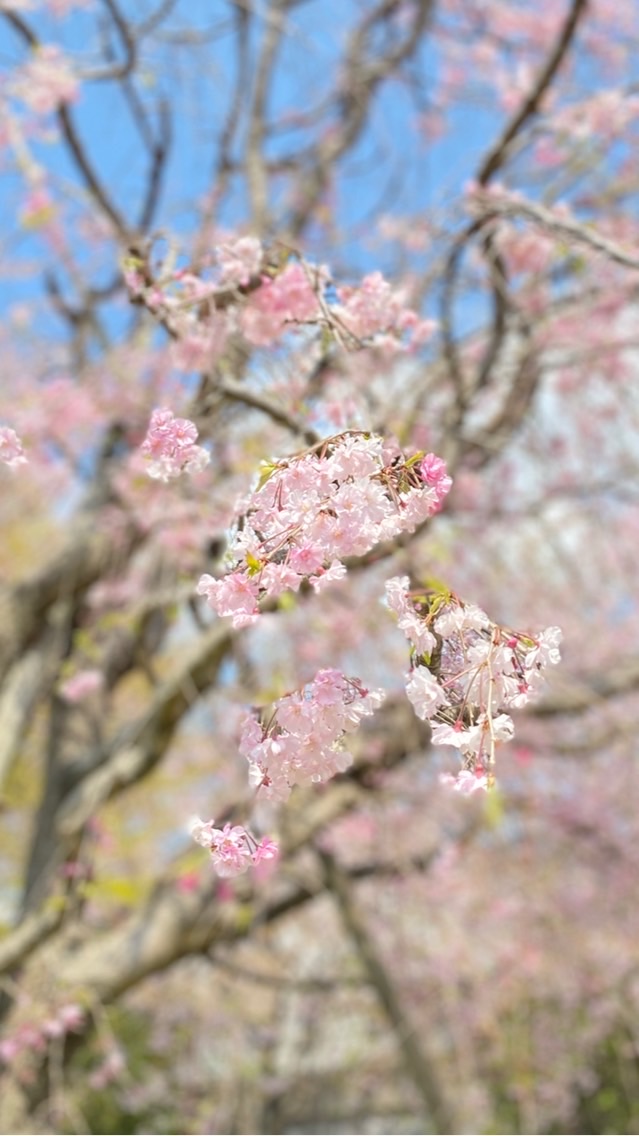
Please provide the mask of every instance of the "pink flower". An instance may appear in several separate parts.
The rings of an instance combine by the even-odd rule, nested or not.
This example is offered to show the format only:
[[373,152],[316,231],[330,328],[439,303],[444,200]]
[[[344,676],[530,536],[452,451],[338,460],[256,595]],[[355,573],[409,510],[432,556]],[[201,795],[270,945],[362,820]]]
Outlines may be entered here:
[[346,566],[335,559],[330,565],[319,574],[310,578],[310,584],[317,595],[326,588],[325,587],[342,579],[346,576],[347,572]]
[[356,729],[363,717],[373,714],[384,698],[383,690],[367,690],[359,679],[346,676],[339,670],[327,668],[318,672],[312,682],[278,700],[263,716],[263,725],[250,717],[243,727],[240,749],[249,762],[249,784],[269,799],[283,801],[287,799],[293,786],[325,782],[348,767],[352,760],[350,753],[342,746],[345,735]]
[[301,323],[316,319],[319,313],[318,301],[302,266],[293,263],[273,279],[264,276],[261,286],[250,297],[241,314],[242,329],[247,339],[257,346],[267,346],[280,336],[288,323]]
[[18,466],[27,462],[21,441],[15,431],[8,427],[4,427],[0,426],[0,462],[4,463],[11,469],[16,469]]
[[419,466],[419,472],[424,482],[435,490],[438,506],[440,506],[452,485],[452,479],[448,476],[445,461],[433,453],[429,453],[422,460]]
[[19,1041],[16,1037],[11,1037],[0,1040],[0,1061],[9,1066],[20,1053],[22,1047]]
[[209,606],[221,616],[230,616],[234,627],[239,628],[253,624],[259,616],[259,609],[257,604],[258,586],[255,580],[249,579],[240,573],[233,573],[217,581],[207,573],[200,578],[196,588],[197,594],[206,596]]
[[56,1039],[61,1037],[64,1035],[65,1031],[63,1024],[56,1018],[52,1018],[45,1020],[42,1026],[42,1032],[44,1036],[50,1039]]
[[81,1007],[76,1004],[66,1004],[60,1008],[57,1016],[58,1020],[62,1025],[65,1031],[78,1031],[83,1027],[85,1020],[85,1013]]
[[206,324],[192,325],[186,324],[171,347],[171,358],[175,367],[186,372],[207,370],[223,351],[227,340],[228,330],[226,318],[217,312],[215,318]]
[[483,772],[466,770],[462,770],[455,776],[448,774],[442,774],[440,777],[440,783],[451,788],[465,796],[469,796],[478,791],[488,791],[488,782],[487,775]]
[[188,419],[176,418],[168,407],[153,410],[147,434],[140,448],[140,453],[149,460],[148,471],[150,477],[166,482],[179,476],[182,472],[197,473],[204,469],[210,460],[210,456],[204,448],[196,444],[198,433],[196,426]]
[[216,252],[218,263],[221,269],[221,284],[226,285],[246,285],[252,277],[257,275],[260,271],[263,255],[262,245],[257,238],[247,236],[228,242],[217,247]]
[[[506,710],[523,706],[537,693],[543,681],[542,669],[558,662],[561,633],[558,628],[548,628],[536,638],[496,626],[480,607],[465,603],[452,593],[436,588],[411,591],[408,576],[387,582],[387,603],[398,616],[398,623],[411,643],[413,658],[418,664],[407,677],[406,692],[418,715],[431,723],[431,743],[456,747],[464,756],[467,770],[456,788],[466,792],[473,783],[467,781],[466,774],[479,775],[488,755],[494,760],[495,747],[511,740],[514,734],[514,723]],[[425,476],[439,477],[444,466],[430,454]],[[433,652],[438,645],[437,664],[433,664]]]
[[176,886],[179,891],[186,894],[196,891],[199,885],[199,877],[196,871],[188,871],[180,874],[176,879]]
[[225,824],[222,829],[216,828],[213,821],[203,822],[197,817],[193,817],[189,826],[192,838],[201,845],[208,848],[217,874],[223,879],[232,878],[245,872],[249,867],[257,865],[263,861],[276,859],[278,848],[273,840],[265,838],[258,842],[251,832],[240,825]]
[[253,863],[256,865],[262,861],[270,861],[276,859],[279,855],[279,848],[276,842],[269,838],[264,837],[256,847],[253,856]]
[[20,99],[35,113],[44,115],[56,110],[60,104],[75,101],[79,91],[79,84],[70,64],[60,49],[56,45],[46,44],[37,47],[29,60],[16,74],[12,82],[12,94]]
[[86,669],[78,672],[60,685],[59,694],[69,703],[78,703],[102,688],[104,681],[104,675],[97,669]]
[[[211,606],[222,616],[238,610],[234,620],[235,627],[251,621],[258,613],[257,600],[278,595],[287,589],[296,590],[306,578],[317,593],[346,575],[343,557],[365,554],[377,543],[411,531],[439,509],[440,495],[435,487],[425,484],[417,469],[415,457],[409,459],[395,447],[385,447],[380,436],[348,431],[324,442],[321,454],[305,452],[266,466],[257,488],[250,494],[243,507],[242,524],[231,541],[229,552],[235,564],[226,577],[229,593],[209,577],[203,577],[197,589],[207,594]],[[239,601],[240,591],[249,587],[255,594],[255,602]],[[425,633],[422,638],[434,647],[434,639]],[[450,480],[441,475],[440,486]]]
[[414,708],[417,715],[424,720],[429,719],[446,700],[446,697],[433,674],[424,666],[419,665],[409,677],[406,684],[406,693]]

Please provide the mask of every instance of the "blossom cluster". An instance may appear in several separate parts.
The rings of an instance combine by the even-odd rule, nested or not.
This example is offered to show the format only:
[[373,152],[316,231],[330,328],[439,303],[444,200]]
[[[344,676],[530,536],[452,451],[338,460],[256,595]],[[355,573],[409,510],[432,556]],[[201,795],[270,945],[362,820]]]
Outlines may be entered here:
[[245,287],[251,279],[260,272],[264,254],[261,242],[257,238],[249,236],[243,236],[234,238],[218,245],[215,250],[217,263],[221,273],[221,284],[228,286],[236,286]]
[[411,644],[412,668],[406,679],[406,692],[418,716],[430,723],[434,745],[451,745],[460,750],[464,768],[456,779],[444,778],[458,790],[468,794],[479,788],[489,788],[494,781],[495,748],[514,736],[514,724],[506,710],[522,707],[538,693],[543,683],[545,667],[560,662],[559,644],[562,636],[558,627],[551,627],[534,636],[499,627],[477,606],[465,603],[448,590],[427,588],[411,591],[408,577],[395,577],[386,584],[387,603],[398,616],[398,624]]
[[0,1062],[10,1065],[24,1053],[44,1053],[52,1040],[62,1039],[69,1033],[82,1030],[86,1020],[85,1013],[81,1007],[73,1002],[62,1006],[48,1018],[39,1024],[24,1023],[12,1034],[0,1041]]
[[6,464],[9,468],[14,469],[27,462],[21,441],[15,431],[9,427],[4,426],[0,426],[0,462]]
[[205,573],[198,582],[197,591],[220,616],[231,616],[234,628],[249,625],[259,617],[259,601],[298,588],[307,580],[316,592],[347,574],[343,558],[365,554],[380,541],[391,540],[403,532],[413,532],[417,526],[438,511],[452,483],[443,461],[432,454],[416,454],[409,458],[378,436],[361,432],[345,432],[303,453],[267,466],[259,483],[244,504],[244,512],[229,544],[230,571],[219,580]]
[[61,104],[75,101],[79,93],[79,83],[70,61],[56,44],[40,44],[34,50],[31,57],[15,74],[10,87],[11,94],[20,99],[36,114],[46,115],[56,110]]
[[160,408],[153,411],[146,436],[141,446],[141,453],[149,462],[147,469],[150,477],[166,482],[179,476],[182,472],[197,473],[204,469],[211,459],[207,450],[196,444],[198,433],[196,426],[188,419],[176,418],[169,408]]
[[243,873],[249,868],[258,864],[262,861],[275,859],[279,853],[275,841],[265,837],[258,841],[252,833],[243,826],[226,823],[223,828],[215,828],[213,819],[205,822],[198,817],[193,817],[189,827],[191,836],[195,842],[208,849],[216,872],[222,878],[230,878]]
[[373,337],[383,336],[382,345],[396,349],[401,347],[401,334],[410,332],[410,343],[413,348],[420,346],[430,338],[436,326],[434,321],[420,318],[414,310],[406,307],[403,295],[391,286],[380,272],[373,272],[364,277],[358,287],[342,286],[336,289],[340,304],[333,310],[340,322],[350,334],[362,340],[369,340]]
[[272,345],[297,326],[314,325],[329,330],[338,342],[349,348],[376,347],[389,354],[418,349],[430,339],[437,325],[407,305],[404,293],[393,288],[378,271],[367,275],[358,283],[329,290],[331,280],[329,268],[300,260],[272,257],[256,237],[244,236],[221,241],[216,245],[205,275],[181,267],[156,278],[147,262],[136,257],[129,258],[123,271],[132,302],[143,304],[167,328],[173,340],[171,355],[174,365],[183,370],[207,370],[223,352],[230,334],[240,332],[250,345],[264,348]]
[[287,800],[293,786],[323,783],[352,764],[352,756],[343,746],[345,735],[355,731],[363,717],[373,714],[385,697],[383,690],[368,690],[358,678],[346,676],[339,670],[329,668],[318,671],[312,682],[280,699],[258,719],[251,717],[244,722],[239,749],[249,762],[249,783],[267,798],[282,801]]
[[[240,322],[242,331],[247,340],[256,346],[268,346],[281,336],[288,326],[317,321],[320,315],[320,306],[312,283],[302,264],[294,263],[287,266],[273,277],[264,276],[258,289],[251,293],[241,313]],[[321,288],[323,279],[321,273],[316,287]]]

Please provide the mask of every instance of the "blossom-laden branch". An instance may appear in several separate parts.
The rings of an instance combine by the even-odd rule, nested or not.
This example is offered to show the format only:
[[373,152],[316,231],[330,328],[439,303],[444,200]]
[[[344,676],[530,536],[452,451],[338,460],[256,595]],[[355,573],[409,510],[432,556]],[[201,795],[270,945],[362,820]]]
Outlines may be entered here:
[[338,670],[327,668],[319,671],[312,682],[277,701],[270,711],[262,713],[257,720],[252,717],[246,720],[242,732],[239,750],[249,761],[249,783],[268,799],[287,800],[293,786],[322,783],[348,768],[354,759],[343,747],[344,736],[356,730],[363,717],[370,716],[381,704],[386,694],[381,689],[369,690],[356,678],[346,676]]
[[476,189],[469,200],[471,211],[479,215],[472,225],[473,234],[481,227],[488,226],[499,218],[527,220],[560,238],[579,243],[602,255],[612,262],[630,270],[639,271],[639,258],[598,232],[591,226],[581,222],[573,216],[565,208],[552,210],[515,194],[510,194],[500,189],[487,192]]
[[[269,800],[286,801],[295,785],[306,786],[326,782],[352,765],[353,757],[344,747],[345,736],[355,731],[363,718],[372,715],[385,699],[384,690],[368,690],[358,678],[347,676],[334,668],[318,671],[313,681],[283,697],[256,717],[248,716],[243,726],[239,749],[249,762],[249,782],[258,794]],[[257,839],[250,830],[241,825],[225,824],[222,829],[214,827],[214,821],[202,822],[197,816],[190,824],[191,835],[198,844],[208,848],[217,874],[223,878],[236,876],[265,860],[274,860],[278,854],[278,845],[270,838]]]
[[259,485],[249,497],[229,547],[230,571],[218,580],[204,573],[196,589],[220,616],[231,616],[234,628],[250,625],[260,617],[259,601],[298,588],[307,580],[316,592],[345,575],[344,557],[363,555],[380,542],[391,540],[403,532],[410,532],[438,511],[452,483],[440,458],[419,453],[407,458],[401,451],[378,436],[357,432],[344,432],[299,455],[265,466]]
[[204,822],[198,817],[194,817],[190,824],[190,833],[195,842],[209,849],[212,861],[218,876],[222,878],[231,878],[244,872],[251,866],[256,866],[263,860],[274,860],[278,854],[278,847],[274,841],[265,837],[258,841],[254,835],[243,826],[226,823],[222,829],[215,827],[213,821]]
[[460,750],[464,766],[456,778],[445,776],[444,780],[466,794],[493,787],[495,779],[495,752],[498,745],[511,739],[514,733],[513,720],[504,710],[522,707],[541,690],[545,667],[559,663],[560,628],[551,627],[534,636],[499,627],[477,606],[463,602],[453,593],[441,588],[410,589],[409,577],[395,577],[386,584],[387,602],[399,618],[397,623],[411,644],[411,670],[406,679],[406,693],[418,716],[430,723],[433,744],[450,745]]

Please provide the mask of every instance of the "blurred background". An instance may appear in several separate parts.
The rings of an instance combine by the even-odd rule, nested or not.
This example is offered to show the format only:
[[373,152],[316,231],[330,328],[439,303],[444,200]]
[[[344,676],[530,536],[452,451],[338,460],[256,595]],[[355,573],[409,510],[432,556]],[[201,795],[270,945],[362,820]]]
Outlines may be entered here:
[[[0,428],[0,1126],[9,1133],[633,1133],[639,1128],[637,653],[639,166],[639,7],[634,0],[3,0],[0,4]],[[349,429],[368,430],[445,458],[455,483],[442,512],[415,534],[353,564],[346,580],[320,594],[289,594],[253,627],[236,631],[194,594],[200,574],[221,572],[227,531],[261,464]],[[409,646],[381,599],[388,577],[441,582],[505,627],[528,633],[562,627],[562,660],[536,701],[515,714],[515,739],[498,753],[496,790],[465,797],[439,780],[460,768],[456,750],[435,746],[404,695]],[[257,824],[280,841],[281,857],[236,880],[219,879],[188,833],[189,816],[241,821],[253,807],[238,735],[248,707],[267,705],[332,665],[388,691],[385,704],[349,741],[354,763],[338,778],[258,809]],[[211,462],[195,476],[152,481],[139,450],[157,406],[194,421]],[[322,318],[266,311],[267,289],[321,268]],[[243,276],[228,269],[243,237],[259,259]]]

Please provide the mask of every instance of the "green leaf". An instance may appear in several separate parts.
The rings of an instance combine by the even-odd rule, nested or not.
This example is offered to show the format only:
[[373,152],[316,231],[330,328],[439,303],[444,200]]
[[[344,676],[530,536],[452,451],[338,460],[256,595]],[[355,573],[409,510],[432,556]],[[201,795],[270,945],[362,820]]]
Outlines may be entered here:
[[279,466],[277,463],[269,462],[262,462],[260,465],[260,474],[258,484],[258,490],[262,488],[267,482]]
[[248,551],[245,557],[248,569],[248,575],[253,576],[260,572],[263,566],[263,562]]

